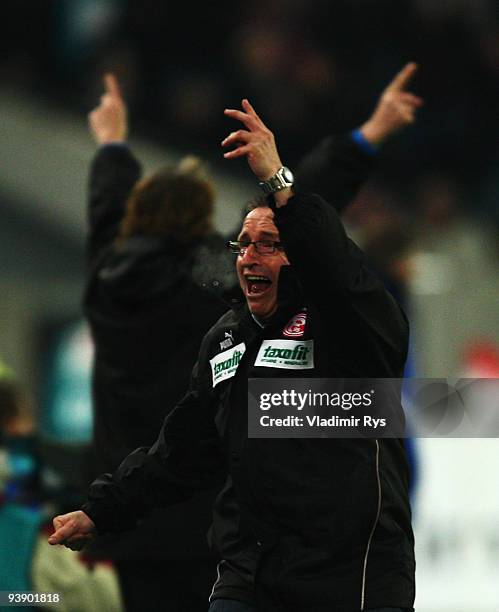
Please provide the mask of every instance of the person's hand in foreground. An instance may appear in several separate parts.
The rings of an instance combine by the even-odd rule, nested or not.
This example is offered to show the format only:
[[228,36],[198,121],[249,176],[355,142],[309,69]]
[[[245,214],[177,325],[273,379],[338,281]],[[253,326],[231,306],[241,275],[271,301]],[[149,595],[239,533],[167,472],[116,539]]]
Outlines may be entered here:
[[117,79],[115,75],[108,73],[103,77],[105,92],[101,97],[100,103],[88,116],[89,126],[94,138],[99,145],[107,144],[113,142],[123,142],[126,140],[128,131],[127,107],[123,99]]
[[79,510],[55,517],[53,520],[54,532],[48,539],[48,543],[52,545],[61,544],[74,551],[79,551],[96,536],[96,528],[94,522],[83,511]]
[[369,143],[374,146],[380,145],[396,133],[414,123],[416,119],[416,112],[424,104],[423,99],[407,91],[409,83],[419,68],[416,63],[411,62],[405,65],[384,90],[371,117],[361,126],[360,131]]
[[[221,143],[224,148],[231,146],[235,148],[224,153],[224,159],[234,159],[242,156],[246,156],[250,169],[261,182],[273,177],[283,165],[278,153],[273,133],[265,125],[247,99],[242,99],[242,110],[232,109],[225,109],[224,114],[243,123],[246,129],[240,129],[231,133]],[[292,194],[291,188],[287,188],[274,194],[277,206],[283,206]]]

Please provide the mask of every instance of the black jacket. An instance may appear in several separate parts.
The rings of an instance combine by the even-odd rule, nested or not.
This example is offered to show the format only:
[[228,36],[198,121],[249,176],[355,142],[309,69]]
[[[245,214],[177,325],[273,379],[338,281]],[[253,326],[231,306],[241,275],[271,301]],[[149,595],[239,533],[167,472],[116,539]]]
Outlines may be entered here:
[[295,175],[298,189],[304,192],[317,193],[326,201],[333,205],[337,212],[341,213],[352,201],[373,170],[377,160],[377,156],[367,152],[354,141],[351,134],[334,134],[324,138],[301,159],[296,168]]
[[[296,195],[285,207],[276,210],[276,223],[291,266],[281,268],[278,311],[261,329],[245,308],[229,312],[205,335],[188,393],[164,422],[160,436],[151,448],[138,449],[123,462],[114,476],[103,476],[91,486],[88,503],[83,507],[101,531],[124,529],[155,505],[168,505],[192,495],[194,491],[223,480],[227,467],[230,474],[215,506],[212,542],[223,558],[213,596],[257,602],[259,611],[349,612],[383,606],[412,608],[414,597],[414,560],[405,453],[401,440],[248,439],[247,432],[247,378],[282,377],[401,377],[407,350],[408,328],[405,315],[377,278],[367,269],[362,252],[347,238],[336,212],[317,196]],[[289,370],[256,365],[258,351],[264,341],[281,337],[288,321],[305,306],[308,314],[303,340],[313,340],[314,370]],[[213,368],[228,336],[232,338],[232,350],[240,353],[235,374],[214,385]]]
[[[212,285],[210,277],[220,278],[223,265],[206,256],[214,247],[232,271],[231,254],[223,253],[214,236],[190,250],[154,237],[138,236],[127,239],[120,247],[115,242],[129,192],[140,175],[139,164],[126,147],[112,145],[100,149],[92,164],[90,175],[90,194],[88,214],[88,277],[83,309],[89,322],[96,349],[93,376],[94,437],[97,454],[96,475],[104,471],[114,471],[124,456],[140,446],[153,443],[165,417],[183,395],[204,334],[228,308],[223,300],[202,286]],[[137,531],[118,538],[102,539],[99,543],[99,554],[116,558],[177,558],[209,555],[205,534],[210,522],[214,492],[177,508],[159,511]],[[211,268],[199,265],[202,259],[211,261]]]

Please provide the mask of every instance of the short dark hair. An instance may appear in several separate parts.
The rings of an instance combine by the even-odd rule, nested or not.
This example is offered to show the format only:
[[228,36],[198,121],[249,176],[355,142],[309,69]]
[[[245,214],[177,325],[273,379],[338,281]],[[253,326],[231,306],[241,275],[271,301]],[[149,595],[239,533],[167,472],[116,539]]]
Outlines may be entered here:
[[122,240],[135,235],[149,235],[167,238],[179,243],[188,244],[206,236],[213,228],[213,219],[215,192],[213,181],[208,177],[204,168],[199,159],[191,156],[182,159],[178,165],[166,167],[137,182],[132,191],[126,205],[125,215],[121,223],[118,240]]
[[244,209],[244,217],[253,210],[257,208],[266,207],[270,207],[266,196],[262,194],[255,197],[247,203]]

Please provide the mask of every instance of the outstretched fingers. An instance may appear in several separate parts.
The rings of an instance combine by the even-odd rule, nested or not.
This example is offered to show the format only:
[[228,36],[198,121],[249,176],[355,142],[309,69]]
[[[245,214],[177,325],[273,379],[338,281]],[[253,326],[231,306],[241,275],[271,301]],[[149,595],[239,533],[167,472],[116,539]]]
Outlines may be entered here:
[[222,156],[227,159],[232,159],[240,157],[246,155],[250,152],[251,148],[249,145],[238,146],[237,148],[230,151],[225,152]]
[[106,73],[103,78],[104,83],[105,93],[115,97],[121,97],[121,91],[118,80],[113,73]]
[[222,146],[225,147],[240,143],[248,143],[252,137],[252,133],[246,130],[241,129],[231,133],[221,142]]
[[[242,104],[244,111],[236,109],[225,109],[224,114],[231,118],[242,122],[247,129],[245,130],[241,129],[233,132],[221,142],[223,147],[251,143],[259,135],[268,135],[270,132],[263,123],[252,106],[247,99],[243,99]],[[238,147],[235,151],[231,151],[230,154],[224,154],[225,157],[238,157],[249,150],[245,147]],[[233,155],[237,150],[237,154]]]
[[251,104],[248,99],[243,99],[242,102],[242,106],[247,113],[255,119],[262,125],[264,125],[262,120],[260,118]]
[[254,117],[242,111],[235,109],[225,109],[224,112],[225,115],[233,119],[241,121],[249,130],[258,128],[258,124]]
[[277,150],[273,133],[263,123],[247,99],[242,99],[242,106],[243,110],[225,109],[225,115],[242,122],[245,128],[233,132],[221,142],[222,147],[233,147],[224,153],[224,159],[231,159],[246,156],[250,168],[256,177],[262,180],[274,175],[278,168],[282,166]]
[[395,91],[399,91],[401,92],[405,90],[414,76],[418,69],[418,65],[414,62],[409,62],[400,70],[387,87],[387,90]]

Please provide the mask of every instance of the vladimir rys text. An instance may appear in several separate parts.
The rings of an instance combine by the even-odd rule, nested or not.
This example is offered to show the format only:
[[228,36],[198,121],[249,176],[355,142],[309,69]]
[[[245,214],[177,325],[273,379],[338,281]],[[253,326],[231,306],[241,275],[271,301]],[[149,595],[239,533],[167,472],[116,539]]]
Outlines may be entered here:
[[[369,408],[373,403],[374,390],[363,393],[332,393],[314,392],[310,389],[305,392],[298,392],[293,389],[284,389],[279,393],[261,393],[259,397],[259,406],[261,411],[269,411],[273,408],[285,407],[301,411],[319,407],[336,408],[346,411],[363,406]],[[291,427],[334,428],[369,427],[375,429],[386,426],[386,418],[375,418],[370,415],[341,417],[337,415],[324,416],[307,414],[301,416],[289,414],[283,417],[275,417],[268,413],[260,415],[259,424],[263,427],[282,427],[286,428]]]
[[248,383],[248,437],[276,437],[389,438],[420,437],[499,437],[499,379],[338,379],[289,377],[250,379]]

